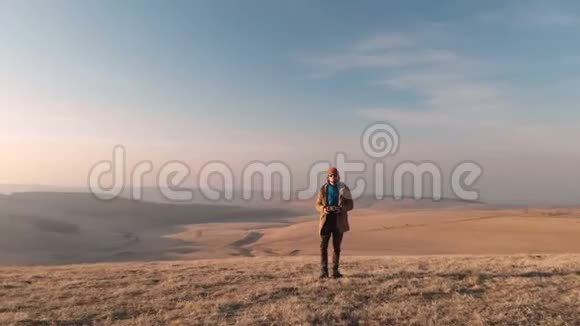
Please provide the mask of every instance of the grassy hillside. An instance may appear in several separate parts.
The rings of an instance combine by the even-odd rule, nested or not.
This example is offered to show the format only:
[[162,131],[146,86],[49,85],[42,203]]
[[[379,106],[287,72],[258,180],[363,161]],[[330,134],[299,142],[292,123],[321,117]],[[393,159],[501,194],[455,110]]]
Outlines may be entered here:
[[263,324],[267,323],[290,324],[369,324],[397,325],[406,324],[472,324],[476,325],[535,324],[542,323],[556,325],[577,323],[580,317],[580,255],[519,255],[511,256],[356,257],[345,257],[343,267],[344,279],[318,281],[318,257],[265,257],[166,262],[104,264],[37,267],[0,267],[0,324],[44,325],[109,324],[129,325],[172,324]]

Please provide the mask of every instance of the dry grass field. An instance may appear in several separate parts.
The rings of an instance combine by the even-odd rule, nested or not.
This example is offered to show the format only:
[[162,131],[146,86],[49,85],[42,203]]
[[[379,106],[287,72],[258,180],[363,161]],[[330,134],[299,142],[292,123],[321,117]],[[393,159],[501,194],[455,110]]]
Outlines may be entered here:
[[0,199],[0,325],[93,325],[300,324],[356,325],[361,324],[401,325],[580,325],[580,208],[498,207],[479,203],[433,202],[359,202],[350,216],[351,231],[346,234],[343,243],[343,280],[319,280],[319,251],[318,218],[309,201],[243,207],[220,205],[175,205],[126,201],[100,202],[81,194],[40,194],[11,195]]
[[315,257],[246,257],[212,260],[135,263],[107,263],[79,265],[32,267],[0,267],[0,325],[166,325],[225,324],[255,325],[264,324],[330,324],[349,325],[366,324],[401,325],[578,325],[580,321],[580,255],[507,255],[492,256],[345,257],[342,270],[345,278],[337,280],[321,280],[317,279],[318,261]]

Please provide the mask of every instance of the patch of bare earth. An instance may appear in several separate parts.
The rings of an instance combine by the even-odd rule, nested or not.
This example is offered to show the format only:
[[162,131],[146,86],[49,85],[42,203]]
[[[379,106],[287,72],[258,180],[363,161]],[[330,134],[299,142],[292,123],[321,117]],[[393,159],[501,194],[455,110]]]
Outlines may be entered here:
[[465,325],[532,325],[541,324],[556,325],[577,324],[580,319],[580,255],[517,255],[511,256],[352,257],[345,257],[342,270],[345,277],[339,280],[318,280],[319,265],[316,257],[265,257],[167,262],[74,265],[43,267],[0,267],[0,324],[15,325],[114,325],[267,324],[298,324]]

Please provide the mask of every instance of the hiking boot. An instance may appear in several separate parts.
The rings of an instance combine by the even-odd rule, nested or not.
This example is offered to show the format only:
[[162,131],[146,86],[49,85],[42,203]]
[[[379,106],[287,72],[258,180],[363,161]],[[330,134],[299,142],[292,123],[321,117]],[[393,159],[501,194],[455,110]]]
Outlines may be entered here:
[[333,254],[332,263],[333,278],[339,278],[343,276],[339,271],[340,251],[335,249]]

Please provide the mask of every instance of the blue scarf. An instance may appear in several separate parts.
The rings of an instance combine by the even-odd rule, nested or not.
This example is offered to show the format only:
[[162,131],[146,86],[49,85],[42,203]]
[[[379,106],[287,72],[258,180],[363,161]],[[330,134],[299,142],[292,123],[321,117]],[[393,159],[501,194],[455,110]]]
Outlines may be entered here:
[[327,205],[330,206],[338,206],[339,196],[339,192],[338,185],[333,185],[329,183],[327,187]]

